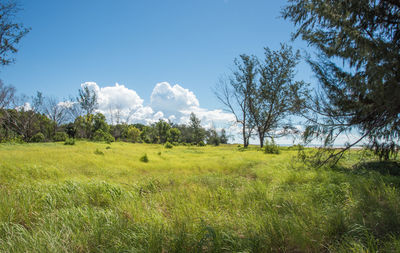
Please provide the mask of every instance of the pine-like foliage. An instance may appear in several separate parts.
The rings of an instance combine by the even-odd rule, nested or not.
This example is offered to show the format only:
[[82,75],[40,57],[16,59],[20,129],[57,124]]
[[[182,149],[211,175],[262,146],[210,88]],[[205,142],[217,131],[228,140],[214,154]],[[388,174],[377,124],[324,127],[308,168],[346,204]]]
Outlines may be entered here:
[[360,0],[356,1],[340,0],[335,1],[321,0],[289,0],[289,5],[283,9],[282,16],[295,24],[297,28],[294,38],[300,37],[318,49],[319,55],[316,60],[310,58],[309,62],[320,82],[321,88],[310,107],[315,114],[309,119],[311,123],[306,132],[306,137],[318,136],[324,138],[327,145],[331,144],[340,133],[347,132],[353,129],[359,130],[361,138],[346,146],[348,148],[364,140],[368,140],[371,147],[378,151],[389,147],[393,154],[397,153],[400,136],[400,2],[396,0]]

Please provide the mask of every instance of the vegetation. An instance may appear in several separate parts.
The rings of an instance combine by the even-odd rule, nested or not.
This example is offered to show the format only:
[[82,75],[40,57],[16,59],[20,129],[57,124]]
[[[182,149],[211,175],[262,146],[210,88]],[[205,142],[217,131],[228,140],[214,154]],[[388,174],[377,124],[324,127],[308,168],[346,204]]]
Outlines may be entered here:
[[253,130],[256,130],[259,140],[261,149],[263,146],[265,138],[276,138],[287,134],[294,130],[287,118],[304,110],[304,105],[308,96],[306,84],[302,81],[294,81],[295,68],[299,61],[301,55],[298,51],[294,53],[291,47],[281,43],[281,49],[276,51],[265,48],[265,58],[261,62],[256,56],[240,55],[240,60],[236,59],[235,64],[237,68],[227,82],[220,83],[216,93],[217,97],[228,110],[235,115],[236,120],[242,127],[242,135],[244,148],[248,146]]
[[316,48],[319,54],[317,59],[308,59],[320,83],[321,93],[316,95],[310,102],[309,108],[313,113],[308,116],[309,124],[305,137],[322,137],[327,145],[331,145],[338,135],[355,129],[360,132],[360,139],[348,144],[342,152],[334,152],[328,158],[339,158],[344,151],[365,139],[377,153],[381,153],[381,158],[390,158],[388,154],[397,154],[399,149],[400,133],[400,83],[399,79],[400,33],[400,1],[384,0],[337,1],[315,0],[290,0],[288,5],[283,11],[283,17],[293,22],[298,28],[293,38],[300,37]]
[[16,17],[15,16],[19,9],[15,1],[2,1],[0,4],[0,64],[2,66],[11,64],[15,60],[10,56],[18,51],[16,46],[22,38],[24,36],[29,32],[29,29],[25,27],[21,24],[16,23],[12,20]]
[[[381,166],[382,170],[376,171],[377,165],[367,159],[373,158],[373,153],[361,151],[350,151],[336,168],[315,169],[296,161],[297,150],[281,147],[281,155],[265,154],[254,146],[240,152],[235,146],[225,145],[214,147],[179,146],[166,150],[161,145],[151,144],[113,143],[110,150],[105,143],[78,142],[73,146],[65,146],[61,143],[19,144],[0,144],[0,159],[0,248],[0,252],[116,252],[127,251],[150,252],[222,252],[267,252],[272,251],[295,252],[369,252],[373,251],[396,252],[400,250],[400,208],[399,177],[389,174],[399,170],[399,163],[394,162]],[[151,158],[146,164],[139,161],[144,152]],[[364,163],[351,167],[360,157],[364,156]],[[105,155],[93,154],[96,149]]]

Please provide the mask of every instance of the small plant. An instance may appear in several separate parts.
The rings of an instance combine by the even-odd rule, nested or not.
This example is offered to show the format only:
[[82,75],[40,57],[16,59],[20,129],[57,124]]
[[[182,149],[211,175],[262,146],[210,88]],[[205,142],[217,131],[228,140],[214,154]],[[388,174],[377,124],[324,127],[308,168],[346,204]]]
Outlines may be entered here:
[[172,149],[173,147],[173,145],[171,143],[167,141],[164,146],[164,147],[168,149]]
[[202,147],[207,145],[202,141],[200,141],[197,145]]
[[106,147],[107,150],[112,148],[109,146]]
[[157,153],[160,157],[162,154],[161,150],[160,152]]
[[40,142],[44,142],[45,138],[45,137],[42,133],[38,133],[36,134],[30,138],[30,142],[36,142],[36,143]]
[[75,145],[75,139],[71,138],[67,138],[64,143],[64,145]]
[[275,144],[274,139],[275,138],[271,138],[271,140],[270,142],[267,138],[264,149],[264,152],[267,154],[278,154],[280,153],[279,146]]
[[64,141],[68,138],[68,135],[64,132],[58,132],[54,135],[53,140],[53,141],[57,142]]
[[99,155],[104,155],[104,153],[98,149],[97,148],[94,152],[94,154]]
[[140,161],[145,163],[149,162],[149,160],[147,154],[145,154],[141,157],[140,157],[139,161],[140,159]]

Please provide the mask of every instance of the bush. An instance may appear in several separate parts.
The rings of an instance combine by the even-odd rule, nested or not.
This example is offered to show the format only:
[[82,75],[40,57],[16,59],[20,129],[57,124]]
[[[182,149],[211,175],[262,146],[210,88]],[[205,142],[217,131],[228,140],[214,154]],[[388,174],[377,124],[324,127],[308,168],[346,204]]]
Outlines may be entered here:
[[64,145],[75,145],[75,139],[71,138],[67,138],[64,143]]
[[36,134],[30,138],[30,142],[36,142],[36,143],[40,142],[44,142],[45,138],[43,134],[42,133],[38,133]]
[[94,141],[106,141],[107,143],[114,142],[115,140],[115,139],[110,133],[106,132],[102,131],[104,130],[99,129],[94,133],[93,138]]
[[164,146],[164,147],[168,149],[172,149],[173,147],[173,145],[171,143],[167,141]]
[[272,137],[270,142],[267,138],[264,149],[264,152],[267,154],[278,154],[280,153],[279,146],[275,144],[274,140]]
[[104,153],[98,149],[97,148],[94,152],[94,154],[99,155],[104,155]]
[[145,154],[141,157],[140,157],[139,161],[140,159],[140,161],[145,163],[149,162],[149,160],[147,154]]
[[201,141],[196,145],[201,146],[206,146],[206,144],[202,141]]
[[68,137],[68,135],[64,132],[57,132],[53,138],[53,141],[57,142],[61,141],[65,141]]
[[112,148],[109,146],[106,147],[107,150]]

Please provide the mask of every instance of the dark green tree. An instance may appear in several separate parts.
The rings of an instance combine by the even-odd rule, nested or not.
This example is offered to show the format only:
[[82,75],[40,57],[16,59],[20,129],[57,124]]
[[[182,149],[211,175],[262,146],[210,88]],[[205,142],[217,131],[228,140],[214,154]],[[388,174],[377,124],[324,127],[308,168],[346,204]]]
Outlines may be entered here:
[[200,119],[196,117],[196,115],[192,112],[190,115],[190,119],[189,126],[192,130],[193,141],[195,144],[199,144],[199,143],[204,141],[205,135],[205,131],[203,127],[201,125],[201,121]]
[[297,25],[297,31],[292,38],[300,37],[318,50],[318,58],[308,60],[319,80],[321,92],[317,94],[309,107],[314,113],[309,119],[310,124],[306,132],[305,137],[323,136],[326,145],[332,144],[339,134],[356,129],[360,132],[360,138],[349,144],[340,152],[333,153],[328,158],[340,158],[344,151],[366,139],[378,153],[387,154],[388,147],[393,154],[397,153],[400,134],[400,2],[392,0],[360,0],[356,1],[340,0],[335,1],[321,0],[289,0],[289,4],[282,10],[282,16]]

